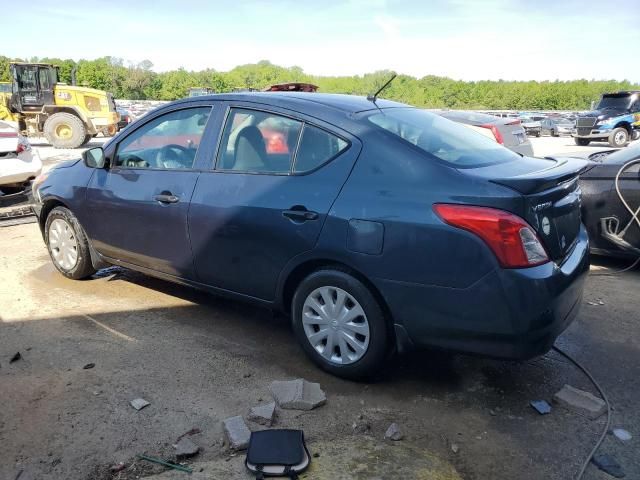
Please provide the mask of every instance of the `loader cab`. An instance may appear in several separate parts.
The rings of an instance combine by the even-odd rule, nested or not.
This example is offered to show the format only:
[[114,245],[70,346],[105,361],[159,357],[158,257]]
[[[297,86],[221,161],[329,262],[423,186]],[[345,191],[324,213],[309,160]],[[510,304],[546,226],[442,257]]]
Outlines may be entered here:
[[10,68],[13,85],[13,92],[11,102],[11,106],[14,111],[20,112],[37,111],[41,110],[43,106],[55,104],[54,91],[58,76],[57,67],[50,64],[18,63],[11,63]]

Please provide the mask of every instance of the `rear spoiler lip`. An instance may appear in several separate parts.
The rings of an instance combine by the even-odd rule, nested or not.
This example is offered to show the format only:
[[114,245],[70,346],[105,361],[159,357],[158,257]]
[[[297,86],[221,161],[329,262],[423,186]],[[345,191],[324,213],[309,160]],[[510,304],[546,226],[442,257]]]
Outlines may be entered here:
[[538,193],[552,188],[569,181],[577,177],[583,172],[593,166],[594,162],[587,160],[571,157],[565,157],[561,158],[553,157],[544,157],[547,159],[556,161],[556,164],[548,168],[522,175],[500,179],[501,178],[489,180],[493,183],[505,186],[526,195]]

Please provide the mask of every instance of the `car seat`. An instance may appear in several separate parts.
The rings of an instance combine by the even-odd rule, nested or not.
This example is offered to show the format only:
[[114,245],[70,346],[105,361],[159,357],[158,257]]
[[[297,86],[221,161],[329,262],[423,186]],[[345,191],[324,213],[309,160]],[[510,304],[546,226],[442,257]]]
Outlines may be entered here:
[[247,171],[260,171],[265,170],[266,150],[264,139],[259,129],[254,126],[245,126],[238,134],[235,141],[234,152],[234,158],[232,170]]

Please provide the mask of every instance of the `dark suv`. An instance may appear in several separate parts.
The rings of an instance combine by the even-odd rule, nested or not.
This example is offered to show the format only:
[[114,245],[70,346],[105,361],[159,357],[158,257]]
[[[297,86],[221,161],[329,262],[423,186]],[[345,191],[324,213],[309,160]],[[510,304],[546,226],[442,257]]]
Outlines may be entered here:
[[172,102],[143,117],[101,148],[90,149],[80,159],[62,164],[34,183],[36,211],[54,265],[65,276],[76,279],[89,277],[101,266],[119,265],[162,278],[290,313],[293,328],[304,350],[320,367],[340,376],[356,377],[375,373],[393,351],[432,346],[510,358],[526,358],[545,353],[578,312],[588,264],[588,239],[580,218],[578,174],[586,161],[522,157],[478,133],[432,113],[394,102],[341,95],[278,92],[214,95]]

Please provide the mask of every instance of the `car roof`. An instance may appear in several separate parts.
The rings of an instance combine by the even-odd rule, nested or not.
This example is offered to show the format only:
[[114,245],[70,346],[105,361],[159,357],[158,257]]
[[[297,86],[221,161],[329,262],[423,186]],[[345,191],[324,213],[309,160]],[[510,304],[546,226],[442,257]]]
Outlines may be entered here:
[[[339,94],[316,93],[306,92],[239,92],[237,93],[214,94],[197,97],[197,101],[209,100],[228,101],[243,101],[294,109],[303,105],[309,108],[322,108],[341,111],[348,114],[377,109],[386,108],[411,107],[408,105],[378,98],[375,103],[362,96]],[[194,97],[175,101],[178,103],[194,101]]]

